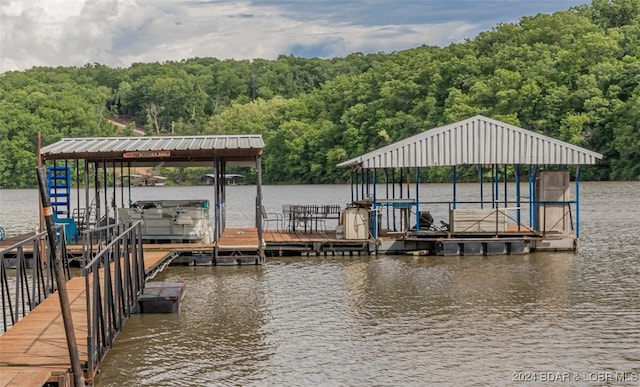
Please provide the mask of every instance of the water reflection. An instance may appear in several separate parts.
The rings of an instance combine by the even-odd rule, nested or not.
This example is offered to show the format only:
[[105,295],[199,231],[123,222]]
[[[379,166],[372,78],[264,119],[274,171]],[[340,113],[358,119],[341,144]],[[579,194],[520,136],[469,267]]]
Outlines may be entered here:
[[[265,296],[260,287],[263,268],[258,266],[226,267],[173,267],[157,280],[172,282],[186,281],[187,289],[180,314],[169,315],[157,314],[136,315],[127,322],[126,329],[120,336],[109,355],[99,379],[99,385],[122,385],[122,381],[134,384],[164,385],[177,383],[182,384],[200,385],[214,381],[218,384],[235,383],[236,378],[254,374],[259,370],[254,353],[266,345],[264,336],[259,329],[265,324],[263,315]],[[111,359],[117,364],[107,365]],[[125,369],[119,364],[126,364]]]
[[477,309],[481,310],[499,305],[513,308],[524,307],[529,304],[550,301],[557,305],[568,305],[567,282],[573,254],[561,254],[555,255],[535,255],[500,257],[419,257],[399,256],[379,257],[368,263],[366,279],[362,279],[360,274],[358,283],[365,287],[366,298],[371,303],[366,306],[367,310],[378,313],[375,317],[383,317],[389,313],[404,313],[408,310],[429,314],[451,313],[463,309],[467,313]]
[[[636,237],[640,234],[640,183],[582,183],[581,239],[578,253],[544,253],[498,257],[424,257],[402,256],[284,258],[270,260],[263,267],[170,267],[155,280],[187,282],[187,291],[180,315],[138,315],[129,320],[105,360],[97,384],[103,386],[140,385],[468,385],[514,385],[513,372],[640,372],[640,289],[638,285],[640,250]],[[349,194],[340,187],[298,187],[302,203],[322,197],[341,203]],[[277,210],[284,200],[289,200],[291,187],[271,187],[265,190],[265,207]],[[254,197],[255,187],[235,187],[233,200],[241,204]],[[179,195],[179,190],[154,187],[153,193]],[[234,215],[239,207],[228,214],[237,222],[247,221]]]
[[[180,380],[187,384],[243,385],[252,384],[316,385],[420,384],[424,382],[450,384],[478,380],[477,385],[500,384],[510,380],[510,372],[522,369],[593,369],[588,360],[598,347],[593,339],[604,331],[598,320],[574,308],[575,295],[571,293],[576,256],[572,254],[541,254],[513,257],[484,257],[434,258],[395,256],[290,259],[270,262],[261,268],[246,267],[206,268],[170,268],[163,280],[186,280],[188,293],[182,314],[170,316],[138,316],[128,323],[125,333],[137,335],[120,338],[107,358],[99,381],[101,385],[114,385],[130,378],[141,384],[162,384]],[[119,370],[117,364],[129,364],[125,380]],[[627,359],[637,359],[629,347],[623,346]],[[638,319],[638,314],[630,314],[631,320]],[[120,356],[132,357],[125,362]]]

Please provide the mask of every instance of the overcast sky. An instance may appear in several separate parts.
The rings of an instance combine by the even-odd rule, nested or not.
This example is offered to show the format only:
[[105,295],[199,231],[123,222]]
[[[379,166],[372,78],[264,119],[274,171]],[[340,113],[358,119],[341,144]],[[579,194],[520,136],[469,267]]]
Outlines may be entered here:
[[499,23],[517,22],[521,17],[564,10],[590,1],[582,0],[247,0],[243,1],[221,0],[0,0],[0,73],[12,70],[23,70],[35,66],[82,66],[87,63],[100,63],[115,67],[126,67],[135,62],[159,62],[196,57],[213,57],[221,59],[274,59],[281,54],[309,57],[328,57],[345,56],[354,52],[393,52],[426,44],[443,46],[477,36],[479,32],[490,30]]

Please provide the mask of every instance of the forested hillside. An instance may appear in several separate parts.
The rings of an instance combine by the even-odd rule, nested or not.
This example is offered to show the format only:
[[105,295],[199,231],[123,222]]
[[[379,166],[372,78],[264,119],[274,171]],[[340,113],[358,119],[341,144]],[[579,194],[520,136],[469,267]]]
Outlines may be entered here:
[[518,24],[503,24],[468,41],[442,48],[425,46],[395,53],[353,54],[345,58],[311,59],[283,56],[275,60],[238,61],[197,58],[176,62],[137,64],[125,69],[89,64],[81,68],[34,68],[27,71],[6,73],[0,76],[0,188],[35,186],[36,132],[41,130],[44,146],[63,137],[133,135],[132,130],[115,128],[107,119],[118,116],[145,126],[148,135],[236,134],[245,133],[262,134],[265,140],[264,181],[268,183],[290,182],[317,183],[344,181],[345,171],[334,168],[338,162],[430,128],[480,114],[546,134],[605,154],[600,165],[586,169],[585,179],[640,180],[640,0],[594,0],[593,4],[549,15],[525,16]]

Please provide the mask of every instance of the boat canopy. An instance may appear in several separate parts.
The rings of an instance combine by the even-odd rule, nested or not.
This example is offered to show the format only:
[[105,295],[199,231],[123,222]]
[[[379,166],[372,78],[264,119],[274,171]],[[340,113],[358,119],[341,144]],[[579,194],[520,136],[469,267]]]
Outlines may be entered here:
[[135,162],[136,166],[155,166],[161,163],[166,166],[210,166],[212,162],[218,159],[224,159],[228,166],[254,166],[256,162],[256,157],[262,155],[264,143],[261,135],[216,135],[206,136],[175,136],[133,137],[68,138],[64,138],[57,142],[42,148],[41,153],[43,160],[86,160],[90,162]]
[[525,129],[483,116],[478,115],[462,121],[431,129],[336,165],[342,167],[370,169],[472,165],[555,165],[584,165],[593,164],[603,156],[599,153]]
[[[256,167],[256,199],[249,202],[248,206],[261,206],[262,196],[261,166],[264,143],[261,135],[249,134],[243,135],[156,136],[140,137],[64,138],[40,149],[41,162],[50,164],[48,176],[57,181],[64,175],[64,186],[52,185],[53,193],[60,201],[51,203],[56,206],[64,206],[67,217],[73,221],[71,217],[71,180],[69,160],[75,161],[78,186],[75,213],[95,214],[95,219],[110,225],[117,206],[117,199],[120,198],[120,208],[125,208],[125,195],[131,203],[131,184],[127,184],[128,194],[124,191],[124,165],[128,169],[127,174],[131,177],[131,168],[167,166],[174,167],[211,167],[219,178],[214,180],[214,234],[213,239],[216,246],[226,226],[225,193],[226,181],[223,177],[228,166]],[[255,224],[257,229],[258,240],[262,240],[262,221],[260,213],[256,212]],[[115,183],[118,181],[117,164],[120,170],[120,193],[118,196]],[[84,203],[81,203],[80,186],[82,180],[85,188]],[[80,176],[79,163],[84,160],[84,180]],[[94,201],[90,197],[90,181],[94,182]],[[263,244],[257,245],[258,256],[263,257]],[[90,164],[94,164],[93,179],[88,178],[91,171]],[[215,247],[214,256],[218,258],[218,251]],[[63,166],[55,164],[59,162],[64,162]],[[106,178],[110,172],[111,179]],[[159,177],[151,175],[155,180]],[[109,192],[111,186],[113,191]]]

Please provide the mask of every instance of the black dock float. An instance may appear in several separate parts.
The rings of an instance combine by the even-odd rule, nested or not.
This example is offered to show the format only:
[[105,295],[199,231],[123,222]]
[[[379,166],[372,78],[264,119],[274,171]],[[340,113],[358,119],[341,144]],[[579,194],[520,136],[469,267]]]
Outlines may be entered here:
[[445,239],[435,242],[434,255],[445,256],[475,256],[482,255],[486,256],[526,254],[530,252],[529,241],[525,239],[493,239],[489,240],[449,239]]
[[484,255],[490,256],[495,255],[507,255],[509,242],[507,242],[496,240],[498,241],[488,241],[484,243]]
[[178,313],[180,308],[182,299],[185,293],[186,285],[184,282],[148,282],[145,287],[138,301],[140,313]]
[[221,255],[216,258],[213,258],[213,264],[216,266],[241,265],[260,265],[261,261],[260,257],[256,255]]
[[507,254],[512,255],[520,254],[524,254],[529,252],[529,245],[528,241],[524,241],[520,240],[521,241],[511,241],[507,246]]
[[370,251],[369,240],[310,240],[306,241],[298,240],[297,241],[279,242],[267,242],[265,253],[271,257],[294,256],[307,256],[311,255],[322,256],[341,254],[356,255],[375,253],[375,251]]

